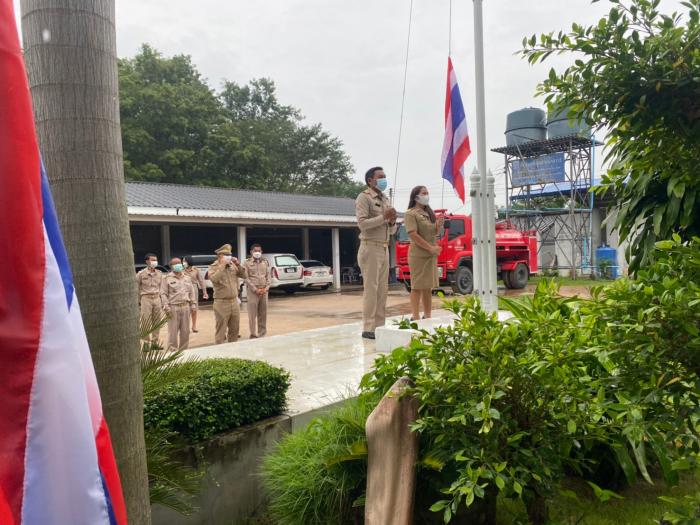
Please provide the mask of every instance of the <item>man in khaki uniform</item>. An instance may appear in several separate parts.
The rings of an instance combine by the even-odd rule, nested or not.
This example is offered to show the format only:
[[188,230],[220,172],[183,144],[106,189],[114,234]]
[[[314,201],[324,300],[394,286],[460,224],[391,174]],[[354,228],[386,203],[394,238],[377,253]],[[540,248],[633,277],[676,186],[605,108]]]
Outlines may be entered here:
[[171,271],[161,281],[160,296],[164,311],[170,315],[168,326],[168,350],[188,349],[190,329],[190,312],[195,307],[196,299],[192,282],[184,273],[184,266],[179,258],[173,258],[170,262]]
[[[163,273],[157,269],[158,261],[156,255],[152,253],[147,253],[145,259],[146,268],[138,272],[136,276],[139,294],[140,313],[141,323],[145,323],[152,319],[159,319],[162,315],[162,308],[160,294],[160,289]],[[158,331],[154,331],[151,335],[150,339],[153,343],[158,341]]]
[[208,267],[208,275],[213,285],[214,305],[213,305],[216,326],[215,341],[217,345],[227,341],[232,342],[237,341],[239,336],[240,310],[238,302],[238,278],[246,278],[246,270],[239,263],[238,259],[232,256],[232,248],[230,244],[226,244],[215,251],[218,257],[217,261]]
[[266,333],[266,326],[267,304],[269,288],[271,283],[269,272],[269,262],[262,257],[262,247],[258,244],[253,244],[250,251],[251,257],[244,262],[244,266],[247,276],[246,280],[247,292],[247,309],[249,322],[250,338],[263,337]]
[[386,175],[381,167],[374,167],[366,172],[365,178],[368,188],[358,195],[356,202],[356,215],[360,232],[360,247],[358,253],[358,263],[361,270],[363,282],[363,338],[375,339],[375,327],[385,325],[385,313],[388,290],[389,260],[388,246],[390,237],[396,230],[396,211],[390,204],[384,192],[387,186]]
[[193,333],[197,333],[197,315],[199,294],[199,290],[202,290],[203,294],[203,299],[208,299],[206,284],[199,271],[199,269],[191,264],[191,259],[188,255],[182,258],[182,263],[184,267],[184,273],[192,282],[194,288],[196,300],[195,307],[191,313],[191,330]]

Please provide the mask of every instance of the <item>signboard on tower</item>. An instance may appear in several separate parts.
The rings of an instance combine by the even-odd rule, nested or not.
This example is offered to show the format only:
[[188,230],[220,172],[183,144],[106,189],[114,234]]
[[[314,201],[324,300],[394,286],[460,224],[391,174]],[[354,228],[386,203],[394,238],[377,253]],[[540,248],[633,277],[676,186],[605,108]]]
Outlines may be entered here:
[[532,185],[563,182],[566,180],[565,167],[565,154],[561,152],[536,157],[513,161],[511,164],[511,183],[512,187],[516,187]]

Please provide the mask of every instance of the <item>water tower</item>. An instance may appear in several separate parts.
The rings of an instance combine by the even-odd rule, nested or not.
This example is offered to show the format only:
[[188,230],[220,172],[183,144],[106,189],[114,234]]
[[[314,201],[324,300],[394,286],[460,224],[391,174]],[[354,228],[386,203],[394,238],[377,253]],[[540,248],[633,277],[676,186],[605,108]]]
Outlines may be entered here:
[[[593,170],[594,148],[603,144],[593,139],[585,123],[569,121],[567,109],[551,112],[547,117],[541,108],[525,108],[508,114],[506,121],[506,146],[491,150],[503,154],[505,159],[506,205],[506,216],[522,229],[538,230],[539,238],[540,266],[546,267],[553,266],[560,270],[568,271],[573,277],[591,266],[591,235],[593,197],[589,190],[593,184]],[[549,260],[543,260],[545,254],[549,256]]]

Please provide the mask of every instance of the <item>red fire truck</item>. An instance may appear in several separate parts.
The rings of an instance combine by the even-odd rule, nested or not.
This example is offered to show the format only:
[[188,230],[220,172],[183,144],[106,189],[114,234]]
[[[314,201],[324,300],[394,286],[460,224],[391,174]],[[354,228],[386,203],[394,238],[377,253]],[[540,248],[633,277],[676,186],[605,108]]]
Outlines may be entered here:
[[[446,214],[446,210],[436,210],[436,214],[445,216],[444,234],[437,242],[443,249],[438,258],[438,269],[441,286],[451,286],[456,293],[469,294],[473,291],[472,257],[472,225],[471,216]],[[535,231],[522,232],[514,228],[510,221],[498,221],[496,225],[496,250],[498,274],[507,288],[520,289],[526,287],[530,274],[537,274],[537,239]],[[408,262],[409,238],[402,224],[397,233],[396,252],[396,276],[410,291],[410,273]]]

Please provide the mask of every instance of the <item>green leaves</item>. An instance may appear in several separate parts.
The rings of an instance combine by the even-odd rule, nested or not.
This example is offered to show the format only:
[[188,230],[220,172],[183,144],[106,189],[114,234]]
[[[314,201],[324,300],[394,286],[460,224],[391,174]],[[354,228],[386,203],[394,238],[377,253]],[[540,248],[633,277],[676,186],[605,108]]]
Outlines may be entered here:
[[221,92],[216,93],[201,76],[188,55],[167,57],[145,44],[134,58],[119,60],[120,111],[126,179],[133,180],[349,196],[355,197],[362,185],[352,179],[353,168],[340,140],[323,130],[320,124],[306,124],[299,109],[279,103],[274,82],[269,79],[255,79],[244,85],[226,81]]
[[599,187],[613,197],[618,211],[616,226],[622,239],[632,238],[630,269],[632,274],[650,262],[654,242],[678,233],[686,240],[700,234],[700,206],[696,201],[695,193],[700,183],[695,171],[700,159],[700,100],[697,96],[700,80],[694,72],[700,69],[700,27],[697,1],[683,4],[687,9],[685,17],[667,16],[659,13],[653,2],[645,0],[615,1],[608,15],[589,28],[574,24],[570,32],[558,36],[544,35],[524,41],[521,53],[531,63],[545,60],[553,52],[571,55],[573,64],[562,72],[553,68],[537,89],[550,106],[571,107],[575,117],[584,117],[595,127],[608,129],[606,156],[609,170]]

